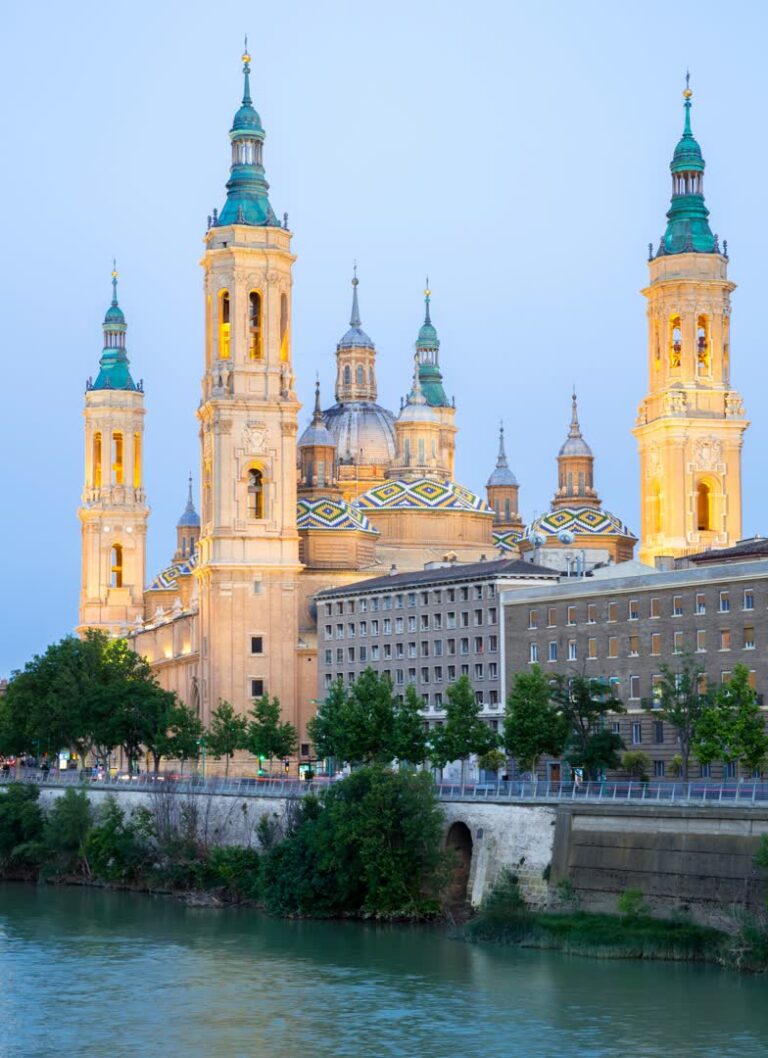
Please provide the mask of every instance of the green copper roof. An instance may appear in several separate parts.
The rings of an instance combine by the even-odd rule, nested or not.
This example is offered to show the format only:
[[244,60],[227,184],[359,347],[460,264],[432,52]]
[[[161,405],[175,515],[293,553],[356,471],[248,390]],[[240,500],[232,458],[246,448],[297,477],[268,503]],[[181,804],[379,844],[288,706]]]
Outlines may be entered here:
[[134,390],[138,389],[131,376],[125,345],[125,337],[127,329],[124,315],[118,303],[117,294],[117,283],[118,273],[113,266],[112,276],[113,296],[103,322],[104,346],[100,361],[100,369],[96,379],[88,388],[96,390],[112,389],[119,390]]
[[279,222],[269,202],[268,193],[269,188],[262,163],[262,147],[265,136],[260,117],[253,105],[250,93],[250,57],[247,51],[247,41],[243,57],[244,90],[241,106],[235,115],[230,133],[232,145],[232,164],[227,185],[227,200],[216,221],[217,226],[236,224],[279,227]]
[[708,221],[709,212],[705,204],[703,190],[703,174],[705,165],[700,146],[693,136],[691,128],[691,91],[687,86],[684,95],[685,122],[682,136],[676,147],[670,167],[673,183],[673,191],[670,208],[667,214],[668,224],[659,248],[659,254],[674,254],[686,252],[697,252],[708,253],[719,252]]
[[419,361],[419,380],[422,392],[428,404],[433,407],[451,406],[442,384],[442,376],[439,365],[439,351],[440,343],[436,329],[431,321],[430,310],[431,291],[427,280],[427,288],[425,292],[425,320],[419,331],[415,345]]

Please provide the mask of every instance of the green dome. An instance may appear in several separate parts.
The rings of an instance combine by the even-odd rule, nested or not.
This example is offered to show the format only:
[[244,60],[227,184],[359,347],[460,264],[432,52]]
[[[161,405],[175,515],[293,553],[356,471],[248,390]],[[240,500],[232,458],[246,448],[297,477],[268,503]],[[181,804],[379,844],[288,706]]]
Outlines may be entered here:
[[675,149],[670,166],[673,184],[673,192],[670,207],[667,213],[667,226],[659,247],[659,254],[675,254],[688,252],[711,253],[719,252],[708,220],[709,212],[705,204],[703,189],[703,176],[705,165],[700,146],[692,134],[691,123],[691,90],[687,86],[684,95],[685,120],[683,133]]
[[99,365],[100,369],[96,379],[88,388],[96,390],[112,389],[117,390],[136,390],[137,386],[132,379],[125,344],[127,327],[124,314],[118,303],[117,292],[117,272],[113,265],[112,279],[113,293],[111,304],[106,313],[103,325],[104,345]]
[[241,106],[235,115],[231,131],[233,135],[239,132],[244,131],[253,134],[259,135],[263,137],[264,131],[262,127],[259,114],[251,104],[250,100]]
[[104,322],[106,324],[112,324],[110,323],[125,325],[125,317],[123,312],[117,303],[113,301],[105,315]]

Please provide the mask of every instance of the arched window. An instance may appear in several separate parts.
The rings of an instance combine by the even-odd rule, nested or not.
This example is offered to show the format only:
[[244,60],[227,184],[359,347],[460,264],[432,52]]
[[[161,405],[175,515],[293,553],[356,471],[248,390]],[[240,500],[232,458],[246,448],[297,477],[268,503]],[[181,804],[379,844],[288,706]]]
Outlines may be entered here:
[[670,364],[671,368],[679,368],[681,364],[682,348],[682,339],[681,322],[679,316],[673,316],[670,321]]
[[573,495],[573,476],[572,472],[568,472],[567,477],[567,495]]
[[374,382],[374,372],[372,367],[369,367],[369,385],[373,386]]
[[219,348],[218,353],[220,359],[229,359],[230,355],[230,299],[228,291],[222,290],[219,296]]
[[351,370],[349,365],[345,365],[343,375],[343,380],[345,385],[351,385]]
[[254,360],[262,359],[263,354],[262,343],[262,301],[260,293],[253,291],[249,294],[249,359]]
[[289,353],[288,346],[289,342],[288,299],[287,294],[283,293],[280,298],[280,340],[281,360],[286,362],[289,358]]
[[712,528],[712,499],[710,486],[704,482],[700,482],[697,488],[696,501],[697,523],[697,529],[700,531],[710,531]]
[[124,484],[124,440],[122,432],[116,430],[112,435],[112,482],[115,486]]
[[102,484],[102,436],[101,432],[96,432],[93,437],[93,460],[92,475],[93,487],[97,489],[101,488]]
[[263,518],[263,479],[262,472],[257,469],[251,469],[248,474],[248,508],[251,517],[257,519]]
[[583,496],[585,489],[585,476],[584,472],[579,472],[578,478],[579,486],[579,494]]
[[509,521],[511,517],[511,503],[509,498],[506,498],[504,502],[504,517],[505,521]]
[[426,461],[425,448],[425,442],[423,437],[418,437],[418,449],[419,465],[424,466]]
[[364,381],[364,369],[362,365],[357,365],[356,370],[356,383],[359,385],[363,385]]
[[325,486],[325,460],[318,460],[317,465],[317,485],[321,487]]
[[411,450],[410,439],[406,437],[404,445],[404,458],[406,466],[410,465],[411,459]]
[[121,588],[123,585],[123,552],[122,545],[116,544],[112,546],[111,555],[111,575],[110,584],[112,588]]
[[710,345],[708,329],[708,321],[706,316],[699,316],[697,323],[697,374],[710,374]]
[[133,436],[133,485],[135,489],[141,488],[142,476],[142,462],[141,437],[139,432],[135,432]]

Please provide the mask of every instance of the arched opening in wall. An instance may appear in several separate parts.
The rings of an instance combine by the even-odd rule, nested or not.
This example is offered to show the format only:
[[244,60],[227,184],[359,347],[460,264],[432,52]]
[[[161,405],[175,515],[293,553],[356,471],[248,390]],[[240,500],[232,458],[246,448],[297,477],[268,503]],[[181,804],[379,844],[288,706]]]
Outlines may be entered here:
[[568,471],[567,476],[567,495],[572,496],[573,494],[573,473]]
[[697,374],[702,375],[707,375],[711,373],[710,341],[708,321],[707,317],[702,315],[698,317],[697,324]]
[[509,498],[504,499],[504,520],[508,522],[511,518],[511,502]]
[[261,294],[253,290],[249,295],[249,360],[261,360],[263,355],[262,336],[262,303]]
[[363,365],[358,364],[356,368],[356,385],[364,385],[364,370]]
[[426,462],[425,445],[425,441],[423,437],[418,437],[418,462],[420,466],[424,466]]
[[450,850],[454,856],[453,875],[446,893],[445,908],[456,918],[466,913],[468,890],[473,848],[472,836],[468,826],[463,822],[457,821],[450,826],[446,838],[446,849]]
[[101,432],[95,432],[93,439],[93,458],[92,477],[93,487],[97,489],[101,488],[102,484],[102,436]]
[[142,472],[142,462],[141,437],[139,432],[135,432],[133,438],[133,485],[135,489],[141,488]]
[[218,354],[220,359],[226,359],[230,358],[230,297],[228,291],[222,290],[219,295],[219,345]]
[[122,432],[116,430],[112,435],[112,483],[115,485],[124,485],[124,440]]
[[705,482],[700,482],[697,487],[696,494],[696,505],[697,527],[698,531],[711,531],[713,528],[712,505],[712,491],[710,485]]
[[344,385],[351,385],[351,370],[349,365],[345,365],[343,373],[343,379]]
[[406,466],[409,466],[411,462],[411,450],[410,439],[406,437],[404,444],[404,461]]
[[110,587],[115,588],[119,588],[123,587],[123,549],[121,544],[114,544],[111,551]]
[[680,368],[681,364],[682,350],[682,338],[681,321],[679,315],[673,315],[670,320],[670,368],[675,369]]
[[263,518],[263,477],[262,472],[258,469],[251,469],[248,473],[248,507],[250,518],[259,519]]

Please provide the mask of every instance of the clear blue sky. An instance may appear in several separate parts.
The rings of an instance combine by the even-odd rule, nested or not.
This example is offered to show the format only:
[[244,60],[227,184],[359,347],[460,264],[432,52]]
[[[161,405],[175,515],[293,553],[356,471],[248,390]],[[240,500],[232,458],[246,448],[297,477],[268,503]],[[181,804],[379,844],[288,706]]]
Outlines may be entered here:
[[568,426],[570,384],[578,385],[583,429],[597,456],[597,483],[606,507],[638,526],[638,468],[631,428],[645,387],[646,244],[659,241],[670,192],[668,164],[683,123],[681,93],[686,65],[692,70],[694,131],[707,158],[706,193],[713,229],[728,240],[734,281],[732,370],[753,421],[745,442],[745,533],[768,530],[768,503],[761,457],[768,441],[768,401],[761,371],[765,354],[766,122],[765,46],[768,9],[759,3],[644,3],[390,0],[387,4],[302,0],[216,4],[190,0],[55,3],[31,1],[5,19],[0,47],[4,261],[0,309],[4,365],[0,447],[1,675],[75,626],[78,599],[83,387],[97,365],[112,255],[117,255],[134,377],[146,380],[146,482],[151,511],[148,575],[167,563],[174,548],[174,524],[184,505],[187,471],[199,465],[195,416],[202,359],[201,239],[211,207],[223,205],[229,158],[227,131],[240,98],[242,34],[248,30],[254,70],[253,95],[267,133],[265,160],[274,209],[289,212],[295,250],[294,353],[300,397],[308,404],[316,369],[331,403],[335,344],[347,325],[352,260],[358,259],[363,325],[377,343],[381,402],[394,409],[409,383],[413,342],[421,319],[424,276],[429,273],[446,386],[458,403],[458,480],[480,490],[495,460],[497,421],[505,418],[510,462],[520,481],[524,517],[546,509],[555,484],[554,458]]

